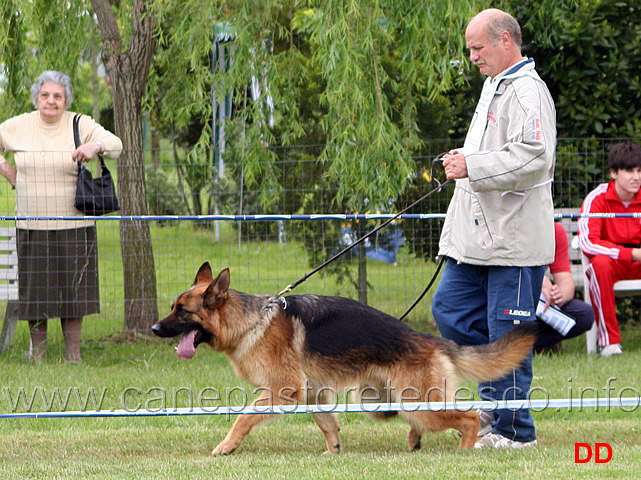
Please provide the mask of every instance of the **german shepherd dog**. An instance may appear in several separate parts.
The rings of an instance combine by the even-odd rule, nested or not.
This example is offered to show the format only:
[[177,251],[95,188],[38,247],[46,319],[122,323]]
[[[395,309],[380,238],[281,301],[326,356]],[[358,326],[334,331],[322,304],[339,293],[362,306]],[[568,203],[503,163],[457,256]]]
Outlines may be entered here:
[[[460,346],[449,340],[416,331],[394,317],[352,299],[309,295],[293,295],[285,297],[252,295],[230,289],[230,271],[226,268],[214,279],[210,265],[206,262],[200,268],[190,289],[178,296],[170,314],[152,326],[153,333],[161,337],[183,336],[177,348],[178,357],[185,359],[193,358],[197,345],[206,343],[227,356],[238,375],[257,387],[262,392],[254,405],[329,403],[326,392],[339,392],[348,387],[351,394],[372,401],[373,392],[386,392],[379,401],[403,402],[428,401],[452,401],[458,377],[479,381],[489,381],[500,378],[518,366],[531,350],[536,334],[530,326],[517,326],[501,339],[491,344],[478,346]],[[460,449],[474,447],[479,427],[479,415],[473,411],[398,411],[411,426],[408,436],[409,450],[419,450],[422,433],[454,428],[461,433]],[[213,451],[212,455],[227,455],[235,451],[249,432],[259,424],[273,418],[273,414],[240,414],[226,437]],[[337,415],[331,412],[311,413],[326,438],[327,453],[338,453],[341,448]],[[394,416],[398,412],[371,412],[370,416],[380,420]]]

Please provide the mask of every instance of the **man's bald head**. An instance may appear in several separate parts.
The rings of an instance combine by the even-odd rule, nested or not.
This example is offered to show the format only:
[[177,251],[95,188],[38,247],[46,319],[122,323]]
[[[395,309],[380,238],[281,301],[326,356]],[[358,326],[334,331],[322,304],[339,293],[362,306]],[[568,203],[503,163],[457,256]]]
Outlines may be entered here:
[[485,28],[489,37],[495,45],[500,39],[503,32],[508,32],[514,45],[520,49],[522,44],[522,37],[520,25],[513,16],[501,10],[492,8],[488,9],[482,11],[472,18],[468,24],[468,28],[474,23]]
[[468,24],[465,35],[467,47],[470,53],[470,60],[477,65],[482,73],[493,78],[522,59],[520,47],[521,43],[521,31],[517,21],[510,15],[498,9],[488,9],[477,14]]

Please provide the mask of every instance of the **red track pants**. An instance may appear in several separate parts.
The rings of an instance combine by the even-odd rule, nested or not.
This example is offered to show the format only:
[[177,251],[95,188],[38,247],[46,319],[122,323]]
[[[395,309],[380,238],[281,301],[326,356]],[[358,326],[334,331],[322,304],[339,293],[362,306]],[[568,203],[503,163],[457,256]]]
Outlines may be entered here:
[[616,312],[614,285],[618,280],[641,279],[641,263],[616,260],[604,255],[599,255],[591,258],[589,266],[586,271],[589,282],[590,299],[594,310],[598,333],[597,342],[600,347],[621,343],[621,337]]

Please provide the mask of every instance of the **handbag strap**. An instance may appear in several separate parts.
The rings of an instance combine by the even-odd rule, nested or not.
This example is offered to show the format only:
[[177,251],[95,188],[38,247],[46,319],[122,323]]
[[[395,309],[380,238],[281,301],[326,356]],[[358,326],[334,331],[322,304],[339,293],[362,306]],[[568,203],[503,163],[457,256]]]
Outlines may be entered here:
[[[75,146],[77,149],[80,145],[79,128],[79,122],[82,115],[77,113],[73,117],[73,130]],[[104,170],[106,166],[105,165],[102,155],[98,154],[99,160],[100,160],[101,168]],[[81,166],[82,162],[78,161],[78,166]]]
[[75,114],[73,120],[73,132],[74,136],[75,146],[77,149],[80,145],[79,130],[79,127],[78,127],[81,114]]

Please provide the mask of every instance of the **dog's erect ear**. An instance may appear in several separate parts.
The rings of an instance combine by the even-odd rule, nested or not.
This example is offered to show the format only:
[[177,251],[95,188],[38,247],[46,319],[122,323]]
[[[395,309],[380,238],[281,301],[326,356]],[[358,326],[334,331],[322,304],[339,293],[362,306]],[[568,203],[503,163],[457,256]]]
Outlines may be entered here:
[[203,296],[204,303],[206,307],[214,307],[227,298],[227,294],[230,282],[230,270],[227,268],[222,270],[216,279],[212,281]]
[[193,284],[194,285],[202,283],[208,283],[212,281],[213,277],[211,268],[209,262],[204,262],[198,271]]

